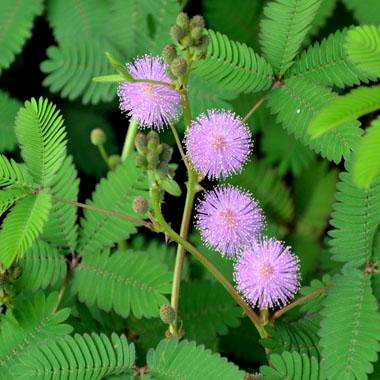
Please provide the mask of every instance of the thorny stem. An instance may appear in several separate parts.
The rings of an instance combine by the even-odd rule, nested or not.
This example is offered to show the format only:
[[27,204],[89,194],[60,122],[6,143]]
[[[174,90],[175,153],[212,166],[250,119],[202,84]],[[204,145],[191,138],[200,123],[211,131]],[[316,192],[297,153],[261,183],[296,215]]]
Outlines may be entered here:
[[311,300],[315,298],[326,291],[329,287],[325,287],[318,289],[307,295],[299,298],[293,302],[289,304],[283,308],[277,311],[271,316],[270,320],[273,321],[277,319],[285,313],[293,308]]
[[129,221],[137,225],[145,227],[149,229],[153,229],[151,223],[143,220],[138,219],[126,214],[115,211],[99,208],[86,204],[54,196],[53,195],[53,200],[63,203],[71,205],[77,207],[90,210],[109,217],[115,217],[124,220]]
[[128,156],[130,156],[134,149],[134,145],[139,126],[137,121],[132,119],[130,122],[126,135],[124,145],[122,150],[121,161],[125,161]]
[[[185,203],[182,218],[179,237],[184,240],[188,239],[191,218],[195,196],[199,188],[198,178],[197,174],[187,162],[178,135],[173,127],[172,130],[177,143],[181,147],[180,152],[186,164],[188,178],[187,185],[187,190]],[[171,305],[177,316],[177,319],[170,326],[170,333],[178,335],[177,328],[181,277],[186,251],[185,246],[181,244],[177,241],[178,245],[177,249],[176,258],[173,275],[173,279],[171,297]],[[186,129],[190,127],[191,121],[191,112],[187,90],[186,88],[187,84],[187,80],[185,80],[183,89],[181,92],[181,101],[183,112],[183,116]]]

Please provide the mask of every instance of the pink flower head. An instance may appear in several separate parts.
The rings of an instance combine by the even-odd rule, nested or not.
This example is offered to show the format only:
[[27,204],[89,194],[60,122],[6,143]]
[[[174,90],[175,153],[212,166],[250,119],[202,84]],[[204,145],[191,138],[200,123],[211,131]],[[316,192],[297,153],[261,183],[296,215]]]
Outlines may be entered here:
[[196,224],[203,240],[207,245],[219,251],[222,255],[233,256],[243,249],[243,247],[259,234],[263,228],[264,220],[263,213],[257,202],[247,193],[228,185],[215,188],[214,190],[205,193],[204,198],[197,206],[197,220]]
[[186,135],[185,142],[188,155],[195,169],[204,175],[212,179],[215,178],[226,177],[240,170],[247,159],[251,150],[250,135],[249,130],[239,117],[230,112],[214,110],[202,115],[197,120],[193,122]]
[[288,247],[285,247],[281,242],[271,239],[259,242],[255,242],[245,249],[240,256],[235,266],[235,280],[238,289],[251,305],[257,306],[261,309],[266,309],[278,305],[285,306],[299,289],[299,262],[297,257],[291,253]]
[[[170,122],[177,117],[180,105],[180,96],[177,91],[164,85],[159,85],[151,83],[135,82],[131,82],[125,81],[120,84],[118,90],[118,94],[120,101],[120,108],[132,118],[138,121],[141,127],[152,127],[160,130],[164,125]],[[132,63],[128,65],[128,70],[131,76],[135,79],[144,80],[144,79],[158,81],[167,83],[171,83],[171,80],[167,74],[167,66],[161,58],[146,56],[136,60]]]

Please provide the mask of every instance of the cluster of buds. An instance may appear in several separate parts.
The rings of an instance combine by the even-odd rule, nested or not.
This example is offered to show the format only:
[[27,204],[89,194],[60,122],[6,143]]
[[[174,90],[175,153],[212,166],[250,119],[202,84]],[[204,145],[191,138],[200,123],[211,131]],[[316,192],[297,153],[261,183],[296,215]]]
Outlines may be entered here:
[[[183,78],[187,73],[189,64],[188,60],[205,58],[208,42],[208,38],[206,33],[204,20],[202,16],[195,16],[190,20],[186,13],[181,12],[177,17],[176,24],[171,28],[170,33],[171,37],[175,44],[166,45],[163,50],[162,55],[165,61],[165,63],[169,65],[171,73],[175,78]],[[187,53],[185,58],[180,56],[183,51]]]

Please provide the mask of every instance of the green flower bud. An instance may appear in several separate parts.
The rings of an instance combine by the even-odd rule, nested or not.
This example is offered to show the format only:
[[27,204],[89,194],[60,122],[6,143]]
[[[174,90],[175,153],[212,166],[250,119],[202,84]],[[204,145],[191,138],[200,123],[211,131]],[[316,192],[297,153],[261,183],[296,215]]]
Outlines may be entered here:
[[181,39],[180,44],[181,44],[183,48],[190,48],[188,47],[192,46],[192,40],[190,36],[191,35],[187,35]]
[[119,155],[115,154],[110,156],[109,155],[108,162],[109,167],[110,165],[111,170],[115,170],[121,163],[121,157]]
[[203,35],[198,46],[204,53],[205,51],[206,53],[207,49],[209,43],[209,39],[207,35]]
[[153,150],[157,150],[156,149],[160,142],[158,133],[154,131],[150,131],[147,135],[147,147],[149,151]]
[[195,28],[191,30],[191,37],[194,41],[198,43],[201,39],[203,35],[203,29],[199,27],[195,27]]
[[190,28],[193,29],[197,27],[202,28],[206,27],[205,26],[205,22],[203,17],[199,15],[193,16],[190,22]]
[[169,305],[167,304],[168,305],[163,305],[160,309],[160,317],[163,323],[164,322],[165,324],[169,324],[173,323],[176,319],[176,313],[174,309]]
[[175,25],[171,27],[170,31],[170,35],[174,42],[178,42],[185,36],[185,32],[182,28],[177,25]]
[[164,60],[167,64],[171,64],[173,60],[177,57],[177,52],[175,46],[172,44],[168,45],[167,45],[163,48],[162,55],[164,59]]
[[135,146],[138,152],[144,154],[146,153],[147,149],[147,137],[144,133],[138,132],[135,138]]
[[106,141],[106,136],[103,130],[99,128],[97,128],[92,130],[90,136],[90,140],[93,145],[98,146],[103,145]]
[[187,68],[188,68],[186,60],[182,58],[176,58],[172,63],[170,66],[170,68],[174,76],[175,75],[177,77],[183,77],[187,72]]
[[145,198],[141,196],[138,196],[134,199],[133,204],[133,210],[137,213],[141,214],[145,214],[148,212],[149,208],[149,203]]
[[136,156],[135,160],[136,166],[141,168],[146,169],[147,167],[147,161],[145,156],[141,154],[140,154]]
[[180,27],[185,30],[188,30],[189,28],[190,23],[189,18],[187,14],[183,12],[179,13],[176,20],[176,24]]
[[162,145],[163,149],[160,158],[160,162],[166,166],[171,160],[173,152],[173,149],[167,144],[163,143]]
[[156,169],[159,164],[159,155],[154,151],[149,151],[146,156],[146,157],[148,164],[148,169],[151,170]]

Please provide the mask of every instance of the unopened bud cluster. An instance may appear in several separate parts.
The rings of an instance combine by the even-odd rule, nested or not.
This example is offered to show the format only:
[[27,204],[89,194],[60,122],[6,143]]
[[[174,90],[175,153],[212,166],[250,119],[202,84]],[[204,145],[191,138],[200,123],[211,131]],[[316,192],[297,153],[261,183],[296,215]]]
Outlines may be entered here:
[[174,322],[176,319],[176,313],[174,309],[173,309],[171,305],[165,304],[167,305],[163,305],[160,309],[160,317],[163,323],[164,322],[166,324],[170,324]]
[[153,170],[162,172],[164,174],[168,174],[169,170],[168,165],[172,157],[173,149],[169,145],[164,143],[160,143],[159,137],[158,133],[154,131],[150,131],[148,134],[138,133],[135,140],[135,144],[138,154],[136,158],[138,166],[146,170]]
[[101,128],[96,128],[92,130],[90,136],[90,140],[93,145],[98,146],[103,145],[106,141],[106,136],[104,132]]
[[188,62],[177,50],[177,46],[179,51],[186,51],[189,53],[186,58],[195,59],[200,59],[204,58],[207,49],[208,39],[205,29],[205,24],[202,16],[194,16],[191,20],[186,13],[181,12],[177,17],[175,25],[171,28],[170,33],[172,39],[175,44],[166,45],[162,51],[162,55],[166,63],[169,65],[171,73],[175,78],[180,78],[186,75],[188,71]]

